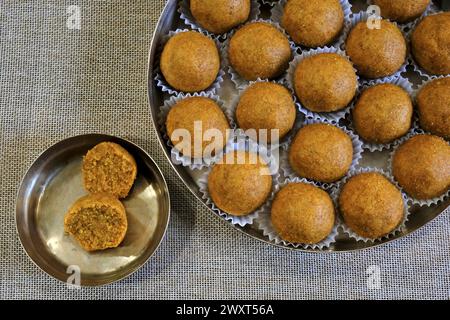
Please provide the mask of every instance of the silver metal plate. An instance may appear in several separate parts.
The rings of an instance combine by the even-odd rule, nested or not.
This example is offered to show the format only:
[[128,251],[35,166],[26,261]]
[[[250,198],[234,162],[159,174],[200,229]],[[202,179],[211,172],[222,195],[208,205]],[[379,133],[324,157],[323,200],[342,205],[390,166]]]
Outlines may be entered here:
[[[104,285],[126,277],[143,265],[155,251],[163,238],[168,224],[170,211],[170,200],[166,183],[159,169],[147,153],[132,143],[122,139],[106,135],[93,134],[73,137],[57,143],[41,154],[28,171],[23,180],[18,193],[16,211],[16,222],[18,234],[24,248],[30,257],[42,270],[59,280],[66,282],[76,269],[80,271],[80,284],[88,286]],[[128,228],[124,241],[116,248],[91,253],[84,251],[72,237],[64,233],[64,216],[71,205],[79,198],[87,193],[83,187],[81,170],[83,155],[94,146],[103,141],[111,141],[120,144],[135,158],[138,168],[137,177],[129,196],[122,201],[127,211]]]
[[[177,12],[177,0],[169,0],[164,9],[158,23],[154,33],[149,53],[148,76],[148,91],[149,105],[153,123],[157,129],[157,122],[159,108],[167,97],[157,88],[153,79],[155,64],[158,60],[157,59],[158,50],[160,49],[163,36],[168,34],[169,30],[174,30],[179,27],[185,28],[181,21]],[[322,251],[280,246],[285,248],[309,252],[341,252],[359,250],[380,245],[405,236],[417,230],[435,218],[450,205],[450,199],[438,205],[426,208],[413,207],[404,231],[389,239],[373,243],[358,242],[341,234],[338,237],[336,242],[328,249]],[[192,171],[185,167],[178,165],[174,165],[171,160],[169,147],[166,145],[161,132],[157,130],[157,135],[161,146],[170,163],[175,171],[191,192],[202,202],[206,205],[205,201],[201,196],[197,183],[198,172]],[[386,167],[388,152],[380,152],[370,153],[366,151],[361,162],[361,166],[371,166]],[[262,232],[250,225],[243,227],[232,224],[223,219],[210,210],[211,215],[219,219],[230,226],[254,238],[273,245],[276,245],[263,236]],[[226,80],[223,85],[229,87],[223,92],[234,92],[230,82]],[[412,81],[418,83],[419,79],[414,74],[410,73]],[[268,10],[262,10],[262,17],[269,18]],[[362,1],[354,1],[358,9],[362,9]],[[220,96],[224,100],[230,99],[230,96]]]

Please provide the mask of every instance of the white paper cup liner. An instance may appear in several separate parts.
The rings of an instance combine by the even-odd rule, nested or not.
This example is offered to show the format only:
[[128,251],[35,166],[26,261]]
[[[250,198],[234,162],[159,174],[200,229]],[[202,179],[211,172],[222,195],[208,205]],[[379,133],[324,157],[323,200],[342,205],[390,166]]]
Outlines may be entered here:
[[[208,177],[213,167],[208,167],[204,173],[202,173],[197,182],[199,187],[199,190],[208,207],[211,209],[218,215],[225,219],[225,220],[242,227],[253,223],[263,209],[264,208],[264,204],[252,213],[244,216],[234,216],[223,211],[217,207],[211,198],[208,191]],[[256,153],[267,163],[272,174],[272,191],[268,198],[272,197],[274,191],[274,187],[278,181],[279,177],[278,168],[278,161],[272,154],[268,155],[267,149],[253,141],[241,136],[238,136],[238,140],[227,146],[225,153],[240,150]]]
[[273,6],[280,0],[261,0],[262,3],[266,5]]
[[[413,205],[417,205],[421,207],[427,207],[438,204],[450,197],[450,188],[446,192],[439,196],[431,199],[423,200],[417,199],[408,194],[400,185],[397,181],[396,184],[407,197],[409,204]],[[393,158],[398,148],[405,142],[411,138],[416,135],[423,134],[423,131],[419,130],[414,130],[414,132],[410,134],[406,138],[402,139],[395,144],[389,156],[388,163],[388,167],[390,176],[395,180],[393,173]]]
[[[418,74],[427,81],[436,79],[440,77],[450,76],[450,74],[442,75],[438,75],[432,74],[427,71],[420,66],[415,60],[411,49],[409,52],[408,57],[408,63],[413,69]],[[423,19],[424,18],[429,15],[433,15],[439,13],[439,11],[434,5],[433,9],[426,12],[421,18],[416,20],[411,26],[406,36],[411,48],[411,39],[413,31],[415,30],[417,26]]]
[[[345,26],[343,34],[344,34],[344,39],[342,47],[343,50],[346,50],[346,43],[345,43],[350,32],[358,23],[362,21],[366,21],[370,15],[366,12],[363,11],[356,14],[354,14],[350,20],[350,23]],[[400,76],[401,74],[406,72],[406,68],[408,64],[409,50],[406,55],[405,61],[399,69],[394,73],[388,76],[377,78],[378,79],[393,79]],[[398,27],[402,33],[406,43],[408,38],[404,30],[395,22],[393,22],[388,19],[383,19],[389,21]],[[360,82],[364,83],[372,81],[377,79],[370,79],[360,75]],[[407,51],[408,49],[408,44],[407,46]],[[359,75],[359,70],[358,73]]]
[[[237,130],[241,135],[247,135],[243,129],[239,128],[237,123],[236,116],[236,110],[239,103],[241,97],[248,88],[257,83],[274,83],[280,85],[285,86],[284,82],[280,80],[280,81],[263,80],[259,78],[256,81],[252,81],[245,85],[240,89],[238,90],[238,94],[233,97],[230,106],[231,114],[233,115],[234,123],[236,124]],[[289,137],[293,135],[297,126],[302,123],[301,115],[298,111],[296,114],[296,118],[293,129],[282,139],[276,143],[271,143],[267,145],[262,144],[267,148],[271,150],[275,148],[278,148],[287,143]],[[295,98],[292,96],[293,101],[295,105]],[[293,93],[287,88],[291,94]],[[249,137],[252,138],[254,137]]]
[[265,236],[272,242],[276,244],[281,244],[288,247],[307,249],[323,250],[328,248],[336,241],[336,237],[338,233],[338,229],[340,222],[336,209],[335,210],[335,223],[333,229],[327,237],[318,243],[312,244],[292,243],[282,239],[274,228],[271,219],[271,209],[272,203],[277,192],[283,187],[290,183],[304,183],[313,185],[317,185],[310,180],[298,178],[290,178],[276,184],[274,191],[270,199],[264,206],[255,222],[258,229],[262,230],[264,236]]
[[[173,36],[178,33],[192,31],[187,29],[178,29],[174,31],[171,31],[162,39],[160,47],[158,49],[158,53],[157,60],[155,64],[154,77],[157,86],[164,92],[166,92],[171,95],[177,95],[185,92],[178,91],[171,87],[166,80],[162,74],[160,67],[160,58],[164,47],[168,40]],[[223,78],[225,74],[224,69],[224,64],[223,57],[220,57],[221,61],[221,65],[216,79],[211,86],[204,90],[199,93],[207,93],[209,92],[216,93],[224,79]],[[221,45],[218,40],[213,38],[209,36],[205,33],[201,32],[203,34],[214,40],[219,51],[220,56],[220,49]]]
[[[251,82],[240,76],[237,72],[231,65],[228,58],[228,51],[229,43],[234,34],[237,30],[233,30],[233,31],[229,33],[227,38],[223,44],[221,50],[222,55],[224,63],[224,69],[228,70],[228,72],[232,81],[235,85],[237,89],[241,89]],[[296,51],[296,47],[294,43],[288,39],[290,39],[285,31],[279,24],[274,22],[270,20],[262,19],[256,19],[246,23],[245,25],[257,22],[262,22],[270,24],[275,27],[281,32],[285,35],[289,42],[291,49],[291,60],[294,55]],[[271,80],[282,81],[284,77],[284,74],[279,77]]]
[[[411,98],[412,102],[414,102],[413,97],[414,92],[413,88],[413,84],[406,78],[399,76],[398,78],[390,79],[379,79],[368,82],[361,85],[359,91],[358,95],[351,105],[350,110],[351,110],[350,115],[349,127],[354,133],[359,135],[354,126],[351,112],[353,111],[358,100],[363,92],[367,89],[373,86],[380,84],[388,83],[396,85],[402,88],[408,93]],[[412,133],[417,127],[417,120],[415,115],[413,112],[413,116],[410,130],[403,136],[389,143],[385,144],[381,144],[373,143],[366,141],[361,137],[360,138],[363,148],[370,151],[370,152],[381,151],[385,149],[389,149],[398,141],[404,137]]]
[[[307,119],[304,123],[300,128],[311,124],[320,123],[324,123],[333,125],[348,134],[352,142],[353,148],[353,156],[351,165],[348,172],[355,170],[359,163],[362,157],[363,150],[362,143],[357,135],[351,130],[343,126],[331,124],[330,122],[323,120],[319,120]],[[295,178],[299,176],[292,168],[289,163],[288,157],[289,153],[289,148],[295,135],[293,135],[286,145],[283,145],[283,152],[280,152],[280,171],[285,178]],[[315,185],[323,189],[328,190],[334,187],[341,181],[345,178],[343,177],[337,181],[330,183],[320,182],[314,181],[314,185]],[[298,130],[294,133],[297,134]]]
[[211,92],[207,93],[184,94],[180,94],[173,96],[166,100],[160,108],[158,116],[158,126],[162,133],[167,146],[171,147],[171,159],[174,164],[180,165],[194,169],[201,169],[207,166],[209,166],[221,159],[224,150],[211,157],[194,159],[188,156],[184,156],[178,149],[174,147],[167,132],[165,123],[170,109],[177,103],[187,98],[194,97],[205,97],[214,100],[220,107],[224,113],[230,125],[230,132],[232,132],[225,147],[231,144],[233,139],[234,133],[235,125],[231,111],[219,97]]
[[[281,0],[276,2],[276,3],[271,10],[271,19],[275,22],[281,25],[284,10],[284,6],[285,6],[288,0]],[[344,14],[344,27],[348,23],[352,14],[352,6],[348,0],[339,0],[343,10]],[[342,29],[340,34],[334,41],[326,45],[329,46],[340,47],[344,41],[344,35]],[[290,41],[294,42],[289,34],[288,34]],[[302,49],[308,47],[300,46]]]
[[358,241],[368,242],[372,243],[386,239],[390,239],[397,234],[403,232],[405,229],[405,225],[408,220],[408,217],[410,213],[407,195],[402,191],[398,184],[391,175],[387,172],[379,168],[375,168],[363,167],[352,171],[344,178],[332,192],[331,195],[335,203],[336,208],[340,215],[339,198],[342,188],[347,182],[350,178],[359,174],[363,173],[376,172],[381,174],[385,177],[400,190],[403,199],[404,209],[404,213],[403,218],[398,227],[386,235],[376,239],[366,238],[359,235],[346,225],[344,220],[341,215],[341,228],[349,237],[354,239]]
[[[419,17],[410,22],[404,23],[397,22],[398,25],[403,31],[408,32],[418,19],[420,19],[429,14],[439,11],[439,8],[432,2],[434,1],[430,1],[430,3],[424,13]],[[374,5],[373,0],[368,0],[368,4],[370,5]]]
[[[286,76],[284,80],[288,87],[292,92],[296,101],[297,106],[300,112],[305,115],[306,119],[322,120],[326,120],[332,124],[337,124],[339,120],[344,118],[350,109],[351,103],[346,107],[338,111],[332,112],[315,112],[311,111],[304,106],[302,104],[296,95],[295,91],[294,80],[295,71],[298,64],[304,59],[318,54],[325,53],[333,53],[338,54],[345,58],[351,62],[349,58],[344,51],[338,48],[334,47],[321,47],[323,48],[312,49],[307,51],[303,51],[301,54],[296,56],[289,66]],[[357,84],[356,92],[355,97],[358,93],[358,86]],[[357,75],[357,81],[359,78]]]
[[[440,75],[436,75],[428,73],[423,68],[419,66],[415,60],[412,55],[412,53],[410,53],[408,57],[408,64],[412,67],[414,72],[418,73],[420,76],[421,77],[427,80],[432,80],[436,79],[440,77]],[[450,74],[446,75],[443,76],[449,76]]]
[[[181,19],[186,25],[195,30],[198,30],[205,33],[211,37],[217,39],[222,40],[226,39],[229,32],[222,34],[216,34],[209,31],[201,27],[196,21],[190,10],[190,0],[181,0],[179,4],[178,10]],[[251,9],[248,20],[253,20],[258,18],[260,14],[260,3],[256,0],[251,0]]]

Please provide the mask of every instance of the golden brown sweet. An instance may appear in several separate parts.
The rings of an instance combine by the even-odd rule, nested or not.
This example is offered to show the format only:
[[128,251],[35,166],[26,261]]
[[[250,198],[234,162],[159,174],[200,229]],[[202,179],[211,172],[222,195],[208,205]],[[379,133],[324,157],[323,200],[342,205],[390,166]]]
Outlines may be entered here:
[[84,184],[86,190],[91,193],[106,193],[119,198],[125,198],[129,193],[137,174],[137,166],[135,160],[128,151],[116,143],[108,142],[102,142],[89,150],[83,159],[82,171]]
[[390,181],[381,174],[373,172],[368,173],[362,173],[352,177],[348,181],[343,187],[339,197],[339,204],[341,212],[345,222],[354,232],[363,237],[372,239],[376,239],[386,235],[395,230],[401,222],[404,216],[404,205],[401,193]]
[[352,61],[362,76],[369,78],[377,78],[391,75],[398,71],[405,61],[407,51],[406,42],[400,29],[392,23],[384,19],[380,21],[381,25],[380,29],[374,28],[370,29],[365,21],[360,22],[351,30],[346,42],[346,51]]
[[427,16],[420,22],[414,30],[411,37],[411,47],[412,53],[417,63],[426,71],[430,73],[439,75],[450,74],[450,12],[444,12],[438,14]]
[[229,44],[228,53],[230,63],[239,75],[245,79],[251,81],[258,78],[265,79],[272,79],[278,77],[286,70],[291,59],[291,51],[289,42],[285,35],[275,27],[268,23],[262,22],[254,22],[241,27],[232,37]]
[[107,194],[96,194],[84,196],[76,201],[69,210],[64,219],[64,230],[75,238],[83,249],[87,251],[103,250],[109,248],[115,248],[121,243],[125,236],[127,229],[127,220],[125,208],[119,200]]
[[294,86],[296,94],[304,107],[315,112],[330,112],[337,111],[346,107],[351,101],[355,95],[357,86],[357,78],[354,70],[351,64],[346,58],[334,53],[321,53],[306,58],[300,61],[296,68],[294,76]]
[[289,150],[289,163],[293,170],[300,176],[315,180],[321,182],[333,182],[343,177],[348,171],[351,165],[353,156],[353,146],[350,137],[342,130],[334,126],[321,123],[307,125],[299,130],[292,143]]
[[446,141],[439,137],[431,135],[416,135],[401,145],[395,152],[392,163],[393,175],[400,185],[408,194],[414,198],[422,200],[429,199],[439,196],[446,192],[450,186],[450,147]]
[[426,130],[432,133],[448,139],[450,136],[450,77],[437,79],[426,84],[419,92],[416,98],[420,121],[420,125]]
[[279,139],[282,139],[292,128],[294,124],[296,116],[296,108],[292,96],[288,90],[281,85],[269,82],[260,82],[254,84],[247,88],[240,98],[236,111],[236,117],[239,127],[245,130],[254,129],[258,131],[258,138],[261,134],[260,129],[267,129],[267,142],[272,142],[271,130],[278,130]]
[[200,26],[209,31],[218,34],[226,33],[227,32],[236,26],[246,21],[249,16],[251,8],[251,0],[190,0],[190,10],[196,21]]
[[217,77],[220,67],[220,58],[218,50],[214,41],[201,33],[195,31],[179,32],[171,37],[164,47],[160,62],[161,71],[169,85],[177,90],[187,92],[195,92],[205,90],[213,84]]
[[[173,106],[169,112],[166,121],[166,130],[169,137],[173,144],[183,155],[193,158],[202,158],[205,152],[214,151],[218,151],[206,156],[214,156],[217,152],[222,151],[228,140],[230,127],[225,115],[221,109],[214,100],[204,97],[190,97],[182,100]],[[215,137],[212,142],[204,138],[204,134],[209,130],[216,130],[222,135]],[[189,140],[186,140],[184,134],[188,134]],[[197,127],[201,132],[195,130],[197,122]],[[185,133],[181,132],[186,129]]]
[[402,23],[409,22],[421,16],[425,11],[430,3],[430,0],[373,0],[373,4],[379,6],[381,11],[381,16],[384,18]]
[[222,162],[215,165],[209,174],[208,179],[208,190],[212,200],[218,208],[232,215],[239,216],[243,216],[251,213],[260,207],[267,199],[271,191],[272,185],[272,178],[267,165],[257,154],[241,151],[234,151],[225,155]]
[[315,244],[323,240],[330,234],[334,225],[335,219],[334,205],[329,195],[324,191],[314,186],[303,183],[290,183],[281,189],[276,195],[272,204],[271,213],[271,220],[274,228],[283,240],[293,243]]
[[410,130],[413,112],[413,105],[408,93],[402,88],[393,84],[386,83],[373,86],[367,89],[363,92],[358,100],[352,113],[354,125],[357,132],[362,138],[369,142],[376,143],[388,143],[406,134]]
[[339,0],[289,0],[285,5],[282,18],[282,25],[296,43],[304,46],[311,47],[325,46],[335,40],[342,30],[344,23],[344,13]]

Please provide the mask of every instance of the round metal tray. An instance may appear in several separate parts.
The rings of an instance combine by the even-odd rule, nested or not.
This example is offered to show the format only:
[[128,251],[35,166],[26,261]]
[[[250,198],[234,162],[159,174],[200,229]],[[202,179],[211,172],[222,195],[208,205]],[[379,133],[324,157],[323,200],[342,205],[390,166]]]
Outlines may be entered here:
[[[198,173],[180,165],[176,165],[171,161],[170,150],[163,138],[157,123],[158,111],[167,96],[160,91],[156,86],[154,79],[154,69],[157,62],[157,56],[161,47],[162,38],[171,30],[175,30],[179,27],[186,28],[180,19],[177,10],[178,0],[168,0],[159,20],[154,33],[149,53],[148,72],[148,94],[149,104],[152,120],[155,127],[159,142],[168,160],[179,177],[193,194],[206,206],[205,200],[201,196],[196,181]],[[211,214],[226,223],[230,226],[254,238],[266,243],[290,249],[311,252],[338,252],[353,251],[378,246],[405,236],[417,230],[434,219],[450,205],[450,199],[432,207],[412,207],[410,216],[405,229],[402,233],[399,233],[389,239],[373,243],[358,242],[342,234],[337,237],[337,241],[329,248],[325,250],[314,250],[282,246],[269,241],[260,231],[250,225],[243,227],[229,223],[210,210]],[[363,166],[374,165],[385,169],[388,157],[388,152],[380,152],[370,153],[365,151],[363,158],[359,165]],[[420,80],[413,74],[408,75],[414,83]],[[262,7],[262,12],[263,16],[267,17],[268,13]]]
[[[95,286],[108,284],[126,277],[142,266],[157,249],[164,236],[169,221],[170,203],[168,188],[160,170],[147,153],[131,142],[112,136],[96,134],[89,134],[74,137],[58,142],[41,154],[28,170],[19,189],[16,206],[16,224],[19,237],[23,247],[34,263],[45,272],[61,281],[76,285]],[[71,205],[79,198],[87,193],[83,188],[81,168],[83,156],[94,146],[102,141],[108,141],[118,143],[134,156],[138,167],[138,174],[129,196],[122,201],[127,211],[128,229],[124,240],[119,247],[91,253],[84,251],[72,237],[64,233],[64,216]]]

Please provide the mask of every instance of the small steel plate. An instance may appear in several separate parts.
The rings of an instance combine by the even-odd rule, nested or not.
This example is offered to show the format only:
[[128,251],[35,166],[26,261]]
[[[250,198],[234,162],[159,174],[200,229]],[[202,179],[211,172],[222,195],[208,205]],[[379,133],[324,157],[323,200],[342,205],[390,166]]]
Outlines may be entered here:
[[[163,238],[168,224],[170,212],[170,200],[167,185],[157,165],[146,152],[131,142],[112,136],[96,134],[89,134],[70,138],[57,143],[40,155],[27,172],[19,189],[16,206],[16,224],[19,237],[24,249],[35,264],[48,274],[63,282],[74,279],[74,272],[79,271],[80,285],[89,286],[105,285],[126,277],[141,267],[156,250]],[[131,153],[137,162],[138,170],[137,177],[129,196],[123,200],[128,220],[128,231],[122,244],[116,248],[90,253],[83,250],[73,238],[64,232],[64,216],[71,205],[80,197],[88,193],[83,188],[81,170],[83,155],[94,146],[102,141],[111,141],[119,144]]]

